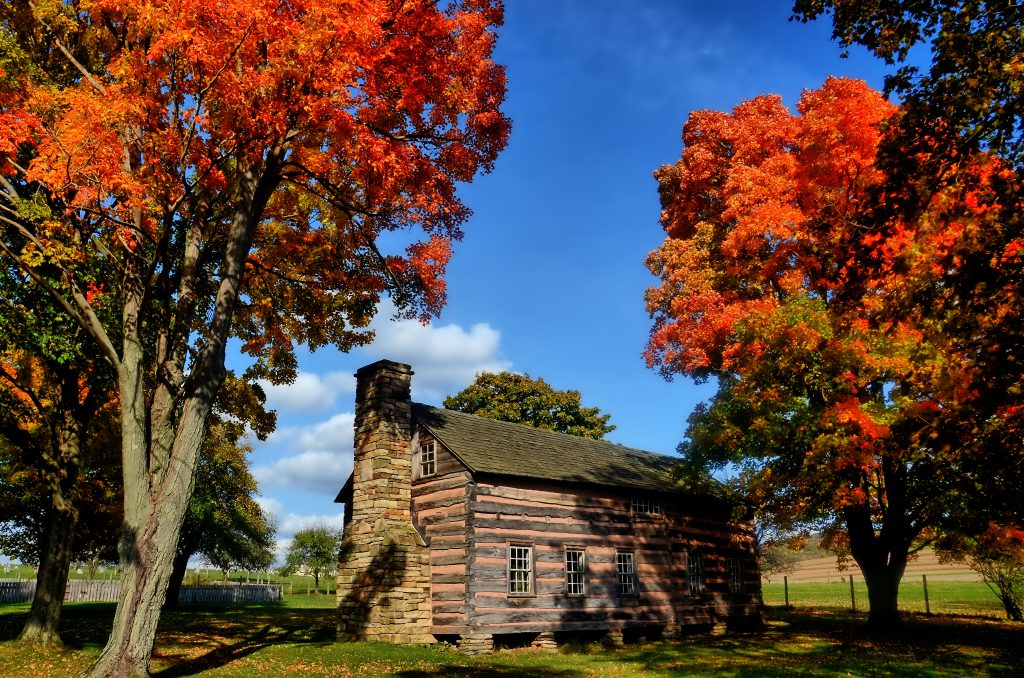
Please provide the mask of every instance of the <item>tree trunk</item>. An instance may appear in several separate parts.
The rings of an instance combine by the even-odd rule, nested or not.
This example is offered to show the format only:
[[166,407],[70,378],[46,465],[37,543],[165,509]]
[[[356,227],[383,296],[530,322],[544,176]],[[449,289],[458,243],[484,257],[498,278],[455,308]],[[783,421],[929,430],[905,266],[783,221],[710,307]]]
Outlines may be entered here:
[[1015,595],[1011,592],[1007,592],[1001,596],[1005,611],[1009,620],[1019,622],[1024,622],[1024,612],[1017,600]]
[[1020,622],[1024,621],[1024,610],[1022,610],[1022,593],[1018,575],[1003,571],[998,566],[982,573],[983,578],[988,587],[994,592],[1003,605],[1008,620]]
[[19,641],[33,644],[56,645],[61,644],[58,631],[72,556],[73,537],[78,518],[78,510],[69,506],[69,511],[63,513],[52,506],[48,513],[44,542],[41,546],[40,560],[35,590],[27,621],[19,636]]
[[872,631],[884,632],[898,626],[901,622],[898,610],[899,585],[903,575],[909,555],[910,539],[902,535],[894,536],[897,529],[890,525],[884,525],[880,533],[876,533],[868,507],[848,507],[844,511],[850,543],[851,554],[861,570],[868,590],[869,612],[868,625]]
[[164,475],[160,491],[152,494],[146,502],[143,520],[136,526],[126,520],[125,527],[131,550],[123,556],[125,563],[121,595],[115,615],[112,631],[103,652],[88,675],[98,678],[124,678],[149,675],[149,667],[161,610],[166,599],[181,529],[195,477],[195,466],[205,424],[205,413],[199,418],[199,407],[192,409],[186,405],[172,455],[170,467]]
[[181,589],[187,570],[188,562],[192,554],[183,552],[179,549],[176,553],[171,574],[164,605],[164,609],[176,609],[179,605],[179,600]]
[[868,589],[869,611],[868,624],[872,630],[885,631],[899,625],[901,621],[898,610],[898,600],[899,586],[904,567],[896,568],[889,566],[870,568],[861,568]]
[[47,513],[44,541],[40,546],[40,556],[37,582],[28,619],[19,637],[20,641],[36,644],[60,644],[59,627],[62,608],[73,552],[74,536],[79,516],[78,495],[82,423],[75,415],[75,407],[78,402],[78,373],[73,371],[59,373],[61,417],[58,427],[57,436],[49,455],[44,453],[41,471],[50,486],[51,500]]
[[[118,371],[121,407],[125,524],[120,547],[125,573],[112,631],[105,648],[89,674],[95,678],[125,678],[148,675],[159,615],[166,596],[182,526],[195,481],[197,460],[211,407],[224,380],[226,347],[254,230],[279,179],[278,171],[283,145],[266,158],[262,176],[240,156],[233,200],[235,204],[205,343],[194,358],[187,379],[184,374],[186,353],[183,340],[158,350],[153,363],[147,366],[142,317],[146,296],[147,263],[140,259],[129,260],[123,284],[122,335],[123,349]],[[189,298],[196,278],[194,270],[183,275],[180,291]],[[147,395],[145,378],[152,366],[161,378],[152,392]],[[142,231],[142,213],[138,208],[133,213],[134,224]],[[177,320],[189,324],[194,318],[184,317]],[[134,161],[126,156],[129,171]],[[187,302],[179,311],[191,308]]]

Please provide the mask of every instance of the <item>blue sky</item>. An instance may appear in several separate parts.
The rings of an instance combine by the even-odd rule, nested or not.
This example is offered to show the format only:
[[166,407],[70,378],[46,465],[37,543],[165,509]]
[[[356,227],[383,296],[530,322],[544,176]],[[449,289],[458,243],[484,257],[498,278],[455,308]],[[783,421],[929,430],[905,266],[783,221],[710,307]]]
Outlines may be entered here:
[[279,412],[279,429],[267,443],[254,442],[253,470],[261,484],[262,504],[277,516],[281,544],[315,519],[340,527],[341,507],[331,502],[350,470],[355,368],[384,357],[413,364],[413,398],[433,405],[467,385],[477,371],[508,369],[544,378],[556,388],[581,390],[584,403],[610,413],[617,428],[609,437],[613,442],[673,454],[693,406],[713,394],[713,385],[698,386],[683,378],[667,383],[641,359],[650,326],[642,294],[654,281],[642,262],[663,240],[654,170],[679,159],[681,128],[690,112],[703,109],[726,110],[761,93],[779,93],[791,107],[804,89],[817,89],[828,75],[857,77],[881,88],[884,65],[857,49],[843,60],[826,23],[803,24],[789,21],[790,3],[782,1],[712,3],[686,0],[509,0],[495,58],[507,68],[509,87],[505,111],[514,124],[509,144],[491,173],[462,188],[462,197],[474,212],[448,271],[449,306],[431,326],[389,320],[386,311],[374,322],[378,340],[345,356],[330,350],[301,354],[299,379],[291,386],[270,388],[270,405]]

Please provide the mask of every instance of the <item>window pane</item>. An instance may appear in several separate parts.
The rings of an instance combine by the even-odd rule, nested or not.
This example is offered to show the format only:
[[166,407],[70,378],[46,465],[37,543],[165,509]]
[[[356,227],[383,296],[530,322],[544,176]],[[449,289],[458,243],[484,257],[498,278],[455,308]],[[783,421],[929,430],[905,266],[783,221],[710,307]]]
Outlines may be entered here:
[[646,496],[642,497],[634,497],[631,501],[631,509],[634,514],[641,514],[660,515],[661,511],[660,502],[653,498]]
[[434,475],[436,472],[436,456],[434,442],[424,443],[420,448],[420,475],[425,476]]
[[565,555],[566,593],[569,595],[585,595],[585,568],[584,551],[579,549],[566,549]]
[[532,570],[533,548],[529,546],[509,546],[508,581],[508,593],[513,594],[532,594]]
[[697,595],[705,592],[705,587],[701,557],[693,554],[687,557],[687,571],[688,588],[690,595]]
[[733,593],[740,593],[743,589],[742,572],[740,560],[737,558],[728,558],[727,563],[729,590]]
[[620,552],[616,553],[616,564],[618,584],[618,591],[619,595],[631,595],[636,592],[634,554],[631,552]]

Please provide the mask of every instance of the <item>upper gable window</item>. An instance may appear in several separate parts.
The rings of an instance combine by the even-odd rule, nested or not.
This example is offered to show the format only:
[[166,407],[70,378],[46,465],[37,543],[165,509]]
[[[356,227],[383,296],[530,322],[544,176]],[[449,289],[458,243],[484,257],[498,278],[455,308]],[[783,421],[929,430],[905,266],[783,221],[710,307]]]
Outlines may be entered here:
[[436,474],[436,450],[434,441],[422,443],[419,448],[419,472],[420,477],[430,476]]
[[639,497],[633,497],[631,501],[631,510],[634,515],[661,515],[662,511],[660,503],[658,500],[648,496],[643,496]]

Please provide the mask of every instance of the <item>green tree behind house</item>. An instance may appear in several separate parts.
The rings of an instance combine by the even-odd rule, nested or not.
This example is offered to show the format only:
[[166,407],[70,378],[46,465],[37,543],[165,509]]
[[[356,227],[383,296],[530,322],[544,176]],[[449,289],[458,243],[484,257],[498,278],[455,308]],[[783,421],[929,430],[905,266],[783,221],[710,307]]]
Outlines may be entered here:
[[600,439],[616,428],[609,423],[610,415],[601,413],[599,408],[582,406],[580,391],[555,389],[542,379],[505,371],[500,373],[479,373],[474,382],[458,393],[447,397],[443,403],[445,408],[498,420],[529,425],[535,427],[593,439]]

